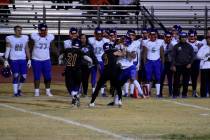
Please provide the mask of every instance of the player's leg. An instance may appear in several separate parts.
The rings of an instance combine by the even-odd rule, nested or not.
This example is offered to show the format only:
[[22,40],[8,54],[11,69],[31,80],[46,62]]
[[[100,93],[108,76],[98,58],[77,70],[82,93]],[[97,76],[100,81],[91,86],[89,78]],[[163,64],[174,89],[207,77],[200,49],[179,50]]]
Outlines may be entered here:
[[130,67],[130,77],[129,75],[131,83],[135,86],[133,87],[136,87],[138,90],[139,95],[142,97],[144,97],[143,92],[139,83],[136,79],[136,73],[137,75],[136,66],[134,66],[134,65]]
[[176,66],[176,70],[174,74],[173,90],[173,98],[174,98],[178,97],[180,93],[179,88],[180,90],[180,84],[181,70],[179,69],[182,69],[178,66]]
[[22,86],[26,79],[27,75],[27,61],[25,60],[20,60],[20,77],[18,85],[18,95],[21,96],[22,92],[21,90]]
[[71,94],[71,82],[70,84],[71,78],[71,73],[70,75],[71,71],[70,70],[66,68],[65,71],[64,75],[65,73],[65,85],[69,94],[70,96]]
[[[99,71],[100,75],[102,75],[104,71],[104,63],[103,62],[99,62],[100,67]],[[106,97],[105,88],[104,87],[106,86],[102,85],[101,90],[102,91],[100,91],[102,96],[105,97]]]
[[88,67],[84,66],[83,68],[82,66],[82,82],[83,92],[84,96],[86,96],[88,91],[88,85],[89,81],[90,69]]
[[91,69],[91,81],[92,89],[92,93],[95,91],[96,81],[97,76],[96,78],[97,75],[97,66],[93,66]]
[[165,61],[164,66],[161,73],[160,87],[160,96],[163,96],[163,93],[162,93],[164,85],[165,77],[168,72],[168,62],[166,62]]
[[42,62],[43,66],[42,68],[42,72],[44,77],[44,82],[46,91],[46,95],[49,96],[53,96],[53,93],[52,95],[50,87],[51,85],[51,61],[50,60],[46,60]]
[[14,96],[17,96],[15,97],[20,96],[18,94],[18,90],[19,76],[20,68],[18,60],[11,60],[10,63],[11,70],[13,75],[13,92]]
[[153,68],[152,66],[155,75],[156,85],[155,83],[156,91],[156,96],[158,97],[162,97],[160,94],[160,84],[161,74],[161,70],[162,64],[160,60],[155,61],[153,63]]
[[104,85],[107,80],[106,78],[107,74],[105,73],[103,73],[100,77],[97,83],[94,93],[92,94],[92,98],[90,102],[90,107],[92,103],[93,105],[99,93],[99,91],[103,85]]
[[81,84],[81,70],[79,69],[77,70],[73,70],[71,73],[71,79],[72,77],[71,81],[72,85],[71,83],[71,89],[72,91],[71,90],[72,100],[72,105],[75,106],[75,104],[78,108],[80,105],[79,89]]
[[183,82],[183,87],[182,96],[183,98],[187,97],[188,88],[190,76],[190,69],[188,69],[185,67],[183,67],[182,70],[183,81],[182,84]]
[[171,69],[171,63],[170,63],[167,69],[167,78],[168,84],[169,96],[172,96],[173,90],[173,71]]
[[145,69],[146,79],[146,83],[147,91],[151,92],[150,91],[150,86],[152,78],[152,61],[148,60],[147,61],[145,64]]
[[192,87],[193,91],[192,96],[194,97],[198,97],[196,89],[197,89],[197,81],[199,73],[200,67],[200,60],[194,60],[194,61],[191,68],[191,73]]
[[35,94],[34,96],[40,96],[40,92],[39,88],[40,84],[41,70],[42,66],[41,68],[41,64],[40,61],[34,60],[32,60],[32,66],[34,78],[34,82]]

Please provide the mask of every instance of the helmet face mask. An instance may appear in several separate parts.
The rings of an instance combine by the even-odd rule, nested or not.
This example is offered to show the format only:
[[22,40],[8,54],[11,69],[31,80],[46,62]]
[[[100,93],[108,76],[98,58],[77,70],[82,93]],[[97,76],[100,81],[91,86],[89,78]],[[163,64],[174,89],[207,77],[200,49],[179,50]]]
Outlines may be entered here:
[[6,68],[2,68],[1,71],[1,75],[5,78],[9,78],[12,74],[12,73],[9,67],[4,67]]

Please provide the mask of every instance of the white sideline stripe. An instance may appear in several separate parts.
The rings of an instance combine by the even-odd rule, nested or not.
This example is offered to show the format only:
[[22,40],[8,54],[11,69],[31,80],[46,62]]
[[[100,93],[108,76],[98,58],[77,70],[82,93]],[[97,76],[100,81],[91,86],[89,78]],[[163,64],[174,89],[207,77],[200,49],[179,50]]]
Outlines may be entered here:
[[176,101],[166,100],[161,100],[163,101],[177,104],[178,105],[190,107],[202,110],[205,110],[210,111],[210,108],[200,106],[191,104],[183,103],[181,103]]
[[85,128],[100,133],[114,137],[121,140],[135,140],[132,138],[125,137],[111,132],[109,132],[109,131],[94,127],[94,126],[84,124],[74,121],[67,119],[66,119],[59,117],[49,115],[45,114],[32,111],[29,111],[22,108],[19,108],[5,104],[0,104],[0,106],[11,109],[21,112],[28,113],[38,116],[39,116],[50,119],[63,122],[66,124],[76,125],[74,126],[76,126]]

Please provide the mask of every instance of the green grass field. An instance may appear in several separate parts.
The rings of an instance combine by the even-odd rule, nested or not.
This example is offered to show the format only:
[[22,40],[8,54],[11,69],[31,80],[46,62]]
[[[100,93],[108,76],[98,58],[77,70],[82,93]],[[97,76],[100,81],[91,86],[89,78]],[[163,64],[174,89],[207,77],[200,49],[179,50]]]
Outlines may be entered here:
[[210,140],[210,99],[197,99],[193,98],[181,99],[172,99],[168,98],[158,99],[154,98],[146,99],[139,99],[123,98],[123,108],[105,106],[108,102],[113,101],[111,97],[104,98],[100,97],[96,99],[96,108],[89,108],[88,105],[90,97],[81,98],[81,108],[72,108],[70,104],[71,99],[67,94],[64,84],[52,84],[52,93],[56,96],[50,97],[46,97],[43,91],[41,97],[33,97],[33,85],[28,83],[23,87],[24,95],[25,96],[16,98],[12,96],[12,84],[0,84],[0,140],[113,140],[117,139],[152,140],[165,140],[169,139],[178,140]]

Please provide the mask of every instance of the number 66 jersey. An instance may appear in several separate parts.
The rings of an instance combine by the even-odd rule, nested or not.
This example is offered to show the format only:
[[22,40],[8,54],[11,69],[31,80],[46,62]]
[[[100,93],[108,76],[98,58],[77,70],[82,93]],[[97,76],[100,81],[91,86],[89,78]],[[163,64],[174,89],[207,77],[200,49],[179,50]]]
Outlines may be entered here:
[[50,58],[50,51],[49,53],[51,43],[54,39],[54,35],[52,34],[48,34],[44,37],[42,37],[38,34],[40,33],[33,33],[31,34],[31,38],[34,42],[34,45],[32,53],[32,59],[35,60],[43,61],[44,60],[49,60]]
[[28,40],[28,36],[24,35],[21,35],[21,37],[15,37],[15,35],[11,35],[6,37],[6,42],[10,44],[11,49],[10,54],[9,56],[10,60],[25,60],[26,58],[25,47],[27,46]]

